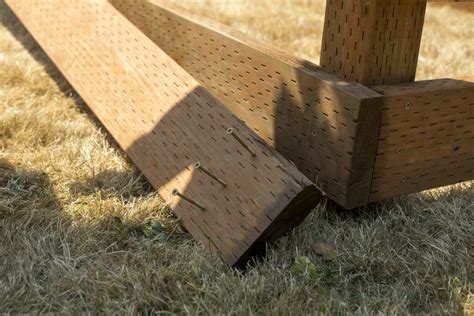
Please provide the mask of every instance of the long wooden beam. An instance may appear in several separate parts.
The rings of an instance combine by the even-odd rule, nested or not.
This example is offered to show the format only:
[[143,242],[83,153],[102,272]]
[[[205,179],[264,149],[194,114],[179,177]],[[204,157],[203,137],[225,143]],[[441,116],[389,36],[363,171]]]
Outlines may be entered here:
[[290,160],[308,177],[319,184],[330,198],[349,209],[367,203],[372,174],[381,115],[381,95],[357,83],[346,82],[307,61],[297,59],[281,51],[256,42],[247,36],[213,21],[196,16],[177,7],[172,8],[149,0],[110,0],[116,7],[151,39],[215,95],[239,118],[245,121],[258,135],[275,148],[286,158]]
[[72,85],[132,160],[178,215],[191,234],[206,246],[219,253],[226,263],[242,266],[251,255],[265,247],[265,243],[301,221],[322,196],[310,181],[225,108],[222,104],[107,2],[98,0],[70,1],[64,0],[50,1],[6,0],[8,4]]
[[422,81],[408,84],[373,87],[378,91],[384,94],[384,103],[381,129],[370,197],[370,201],[376,201],[386,198],[474,179],[474,76],[460,79],[442,79]]

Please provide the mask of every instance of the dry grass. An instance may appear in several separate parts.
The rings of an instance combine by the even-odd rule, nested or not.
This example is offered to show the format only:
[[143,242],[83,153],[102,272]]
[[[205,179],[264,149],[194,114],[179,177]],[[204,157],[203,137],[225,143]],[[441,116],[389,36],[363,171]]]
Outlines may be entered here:
[[[390,200],[350,213],[337,211],[325,205],[318,207],[300,227],[277,243],[269,252],[269,258],[244,274],[230,269],[200,247],[180,226],[175,218],[88,111],[81,101],[0,1],[0,211],[0,312],[41,312],[146,313],[164,311],[172,313],[266,314],[349,313],[363,314],[388,313],[474,314],[473,269],[474,185],[466,183]],[[309,1],[241,0],[223,1],[189,2],[194,11],[211,16],[275,45],[317,62],[324,8],[321,2]],[[473,57],[473,14],[443,6],[428,9],[419,66],[418,79],[474,74]],[[335,241],[337,258],[327,264],[310,252],[310,245],[318,239]],[[318,273],[316,278],[292,273],[290,268],[296,255],[304,255],[314,262]],[[150,218],[158,219],[166,227],[149,238],[138,233]]]

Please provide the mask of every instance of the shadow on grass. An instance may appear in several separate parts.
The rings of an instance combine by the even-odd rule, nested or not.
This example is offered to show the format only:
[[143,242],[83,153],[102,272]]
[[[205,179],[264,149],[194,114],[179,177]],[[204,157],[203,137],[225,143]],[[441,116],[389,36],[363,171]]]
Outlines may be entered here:
[[5,217],[9,214],[14,216],[21,214],[21,210],[47,210],[46,214],[51,213],[55,216],[59,214],[60,205],[51,187],[50,180],[46,173],[42,171],[21,169],[16,167],[5,160],[0,158],[0,209]]
[[[70,226],[74,220],[63,209],[54,191],[48,175],[42,171],[25,169],[14,165],[5,160],[0,158],[0,221],[9,219],[19,221],[21,226],[29,226],[21,231],[26,234],[32,227],[46,227],[59,220],[64,225]],[[73,187],[82,187],[79,194],[71,193],[71,199],[75,199],[82,194],[86,195],[101,192],[101,202],[111,198],[119,198],[125,205],[134,198],[143,197],[154,193],[151,187],[140,177],[135,176],[132,172],[109,172],[101,172],[95,177],[90,178],[83,183],[73,185]],[[144,235],[141,231],[143,227],[147,228],[149,220],[144,223],[125,224],[113,209],[106,209],[100,215],[98,220],[94,219],[94,229],[115,233],[117,240],[123,239],[129,235],[137,237]],[[89,227],[80,225],[76,222],[75,227],[82,227],[87,234]],[[126,181],[124,186],[116,185],[117,181]],[[181,236],[167,236],[173,240]],[[109,186],[108,182],[115,184]],[[127,189],[130,193],[124,193]],[[171,221],[176,223],[176,219]]]
[[[0,278],[2,298],[0,302],[0,309],[4,312],[20,313],[51,309],[58,312],[64,309],[65,302],[74,302],[72,309],[102,309],[104,305],[96,305],[99,300],[105,301],[117,288],[121,288],[120,299],[129,299],[133,297],[134,286],[122,287],[125,282],[135,283],[139,287],[145,281],[136,279],[142,277],[144,262],[154,260],[165,270],[168,258],[149,254],[149,248],[160,249],[163,244],[179,242],[180,247],[185,249],[190,239],[189,235],[172,231],[154,222],[137,225],[123,222],[110,210],[105,212],[98,218],[83,220],[71,217],[70,213],[65,210],[54,191],[50,178],[45,172],[15,165],[0,157]],[[160,282],[162,275],[154,275],[150,282]],[[103,290],[97,290],[89,285],[103,286]],[[130,273],[135,275],[129,280],[123,280]],[[114,285],[107,286],[113,278]],[[160,309],[166,308],[160,305]]]
[[69,187],[69,191],[72,196],[92,195],[99,191],[106,197],[118,197],[127,201],[133,198],[146,197],[154,193],[155,191],[149,182],[148,182],[140,175],[133,170],[126,170],[122,171],[112,170],[104,170],[93,176],[81,181],[74,181]]

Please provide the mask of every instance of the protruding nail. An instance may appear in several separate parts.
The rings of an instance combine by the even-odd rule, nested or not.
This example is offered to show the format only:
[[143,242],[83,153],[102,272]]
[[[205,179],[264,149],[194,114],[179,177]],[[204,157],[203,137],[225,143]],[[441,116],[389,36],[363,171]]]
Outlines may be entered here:
[[194,166],[196,170],[202,171],[204,173],[213,179],[218,182],[223,186],[225,187],[227,186],[225,182],[224,181],[213,174],[207,169],[202,166],[201,166],[200,162],[196,162]]
[[176,188],[172,190],[172,195],[174,196],[178,196],[184,200],[194,205],[199,208],[203,211],[206,209],[204,206],[199,203],[188,197],[187,197],[179,192]]
[[237,135],[232,127],[229,127],[227,130],[227,134],[231,135],[254,157],[256,156],[256,153]]

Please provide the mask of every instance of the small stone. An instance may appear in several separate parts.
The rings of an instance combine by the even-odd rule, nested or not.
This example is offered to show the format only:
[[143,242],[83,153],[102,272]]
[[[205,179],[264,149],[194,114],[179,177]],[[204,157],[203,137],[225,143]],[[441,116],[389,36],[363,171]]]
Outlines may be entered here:
[[316,255],[321,256],[324,261],[329,261],[333,260],[336,256],[335,248],[335,244],[332,242],[321,240],[317,240],[319,241],[314,242],[311,247],[312,250]]

